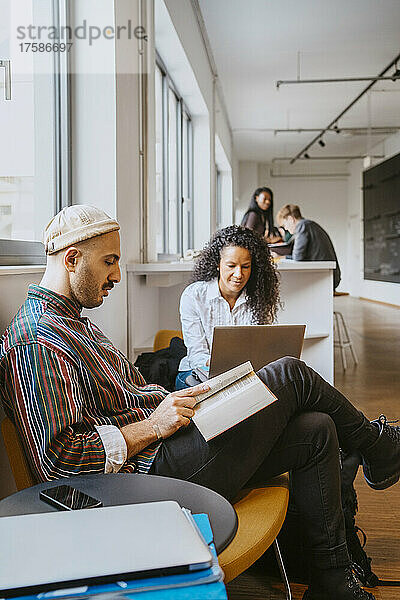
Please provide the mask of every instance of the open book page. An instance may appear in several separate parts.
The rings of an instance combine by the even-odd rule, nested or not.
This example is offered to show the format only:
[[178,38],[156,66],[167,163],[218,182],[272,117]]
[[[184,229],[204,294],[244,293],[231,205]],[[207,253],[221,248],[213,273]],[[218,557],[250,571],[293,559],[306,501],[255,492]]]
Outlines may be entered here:
[[[276,398],[272,393],[261,381],[254,372],[250,362],[241,365],[243,375],[232,382],[232,375],[229,376],[231,383],[213,391],[205,392],[208,396],[196,405],[193,420],[205,439],[211,439],[274,402]],[[230,374],[232,370],[223,375]],[[248,372],[249,364],[251,370]]]
[[217,392],[225,388],[246,375],[252,372],[253,368],[249,360],[246,362],[206,381],[210,388],[209,390],[197,396],[197,404],[202,403],[203,401]]

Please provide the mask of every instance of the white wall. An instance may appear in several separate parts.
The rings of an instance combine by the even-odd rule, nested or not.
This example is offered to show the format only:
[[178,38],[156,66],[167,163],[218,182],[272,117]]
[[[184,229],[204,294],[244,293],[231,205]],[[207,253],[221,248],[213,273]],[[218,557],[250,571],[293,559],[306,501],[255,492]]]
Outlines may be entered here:
[[299,205],[303,216],[319,223],[327,232],[331,238],[336,251],[342,274],[342,280],[338,289],[347,290],[349,278],[347,263],[347,180],[338,178],[328,179],[309,178],[300,179],[296,178],[284,179],[273,180],[274,204],[275,214],[284,204],[291,203]]
[[232,165],[232,186],[233,194],[232,217],[232,222],[237,224],[236,215],[236,208],[240,203],[240,187],[239,161],[237,157],[233,154]]
[[230,124],[227,118],[224,106],[220,99],[217,85],[216,89],[215,108],[215,132],[222,146],[231,169],[233,166],[233,161],[234,155],[232,135],[231,133]]
[[239,224],[244,214],[248,207],[251,198],[255,190],[258,186],[258,164],[250,161],[239,161],[238,166],[238,178],[237,195],[235,199],[235,223]]
[[362,160],[354,160],[349,164],[348,193],[348,203],[347,226],[348,235],[347,244],[347,253],[349,269],[349,286],[348,291],[353,296],[359,297],[361,294],[362,266],[361,262],[363,253],[361,209],[362,203],[362,168],[363,170]]
[[218,228],[225,227],[232,224],[233,206],[232,170],[231,164],[226,154],[225,149],[218,135],[215,135],[215,163],[219,172],[220,182],[220,196],[220,220],[217,224]]

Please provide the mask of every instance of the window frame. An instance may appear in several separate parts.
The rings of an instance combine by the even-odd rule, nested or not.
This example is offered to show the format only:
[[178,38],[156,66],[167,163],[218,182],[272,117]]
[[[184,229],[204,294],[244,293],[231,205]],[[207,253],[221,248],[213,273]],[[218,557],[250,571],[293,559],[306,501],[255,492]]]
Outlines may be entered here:
[[[186,134],[187,148],[187,163],[186,167],[187,189],[183,191],[181,206],[181,221],[182,219],[181,234],[182,238],[181,247],[183,250],[184,240],[184,225],[183,221],[184,195],[187,190],[187,200],[190,204],[190,209],[188,227],[188,247],[193,249],[194,242],[193,193],[193,123],[190,114],[183,107],[182,114],[182,139],[184,138],[183,133],[183,129],[185,126],[185,121],[184,114],[186,117],[186,122],[187,130]],[[184,176],[184,156],[182,151],[181,156],[182,184],[183,186]]]
[[217,164],[215,166],[216,195],[216,225],[218,231],[221,228],[222,224],[222,173]]
[[[188,244],[190,248],[193,243],[193,229],[194,225],[193,212],[193,124],[191,115],[184,101],[158,52],[156,50],[156,67],[160,70],[162,78],[162,135],[163,193],[163,232],[162,257],[182,257],[184,253],[184,201],[190,202],[188,229]],[[176,248],[177,252],[170,252],[170,203],[169,190],[171,161],[174,161],[177,179],[176,216],[177,231]],[[171,91],[174,95],[176,100],[176,160],[170,156],[169,147],[169,95]],[[186,174],[187,180],[188,196],[183,188],[184,178],[183,172],[184,166],[184,153],[186,153],[187,170]],[[186,136],[187,147],[183,148],[183,129],[186,125],[187,129]]]
[[[53,52],[53,61],[54,95],[53,99],[54,107],[54,128],[53,132],[54,148],[54,157],[55,183],[53,216],[63,208],[72,204],[72,191],[71,144],[71,97],[70,62],[69,53]],[[39,265],[46,265],[46,256],[42,242],[31,240],[20,240],[0,239],[0,266]],[[53,22],[58,29],[69,24],[69,7],[68,0],[52,0],[51,5],[53,16]]]

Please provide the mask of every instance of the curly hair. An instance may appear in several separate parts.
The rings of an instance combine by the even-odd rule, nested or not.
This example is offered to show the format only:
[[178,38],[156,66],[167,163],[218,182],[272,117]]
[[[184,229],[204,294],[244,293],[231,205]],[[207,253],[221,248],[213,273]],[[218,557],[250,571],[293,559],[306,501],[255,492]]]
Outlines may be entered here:
[[231,225],[216,232],[207,244],[196,262],[192,277],[192,282],[201,281],[210,281],[219,277],[219,268],[221,257],[221,251],[228,246],[234,246],[247,249],[251,256],[251,273],[245,289],[249,306],[257,324],[267,324],[275,321],[277,309],[281,306],[280,302],[278,277],[273,263],[267,243],[261,235],[254,231],[238,225]]

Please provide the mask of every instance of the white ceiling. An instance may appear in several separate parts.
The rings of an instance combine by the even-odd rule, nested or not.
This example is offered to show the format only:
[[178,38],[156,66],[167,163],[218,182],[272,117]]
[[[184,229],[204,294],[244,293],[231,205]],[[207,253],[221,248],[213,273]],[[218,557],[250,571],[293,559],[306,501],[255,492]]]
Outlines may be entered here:
[[[297,79],[298,57],[300,57],[300,78],[325,78],[375,76],[400,52],[400,0],[199,0],[200,5],[215,61],[232,130],[235,150],[239,159],[269,162],[276,157],[293,157],[317,134],[311,132],[276,134],[261,130],[288,128],[325,128],[370,82],[288,85],[276,89],[276,80]],[[339,121],[339,127],[400,126],[400,80],[393,82],[380,81]],[[329,132],[325,136],[326,148],[315,145],[309,151],[310,156],[350,155],[365,154],[386,136],[339,134]],[[374,151],[380,153],[385,147],[381,144]]]

